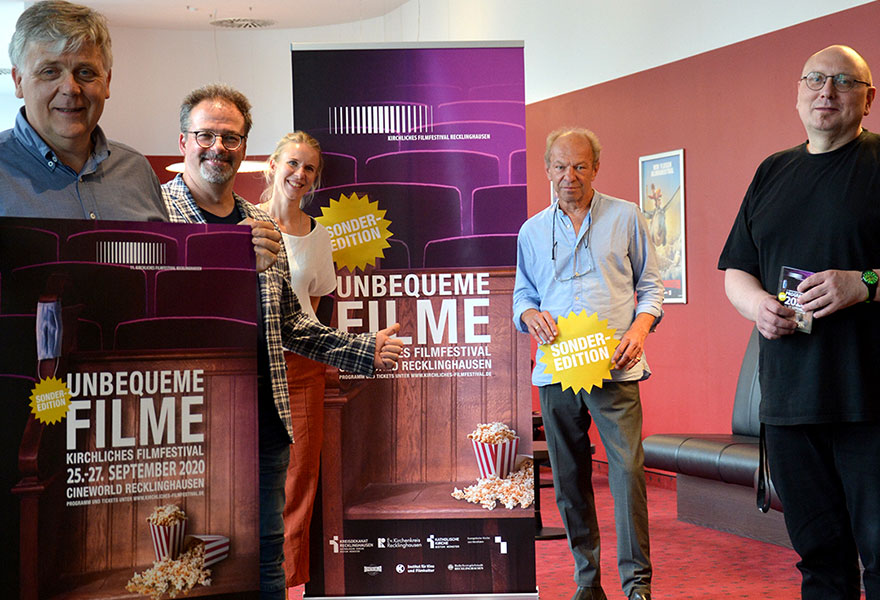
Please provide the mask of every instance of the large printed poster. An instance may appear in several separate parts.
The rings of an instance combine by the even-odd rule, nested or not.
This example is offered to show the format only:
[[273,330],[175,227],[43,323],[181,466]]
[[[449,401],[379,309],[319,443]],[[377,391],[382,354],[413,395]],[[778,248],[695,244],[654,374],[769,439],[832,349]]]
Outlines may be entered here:
[[8,218],[0,220],[0,395],[4,408],[0,477],[5,558],[0,566],[5,597],[37,600],[196,597],[248,598],[258,589],[258,533],[256,385],[257,283],[248,227]]
[[640,206],[647,220],[652,240],[656,247],[661,277],[665,288],[664,303],[687,303],[686,266],[684,163],[684,150],[676,150],[639,158]]
[[[326,163],[321,186],[307,210],[330,231],[337,273],[335,324],[345,331],[376,331],[398,321],[407,345],[397,368],[372,380],[343,374],[340,397],[326,402],[319,535],[312,539],[311,580],[305,592],[311,597],[412,596],[450,593],[476,599],[500,593],[505,598],[535,598],[534,515],[529,502],[517,503],[511,494],[484,506],[453,497],[453,492],[474,485],[481,474],[478,448],[468,436],[486,422],[516,430],[513,454],[532,454],[529,338],[514,331],[511,312],[517,232],[526,218],[523,48],[519,44],[347,47],[293,45],[294,128],[308,131],[320,140]],[[514,473],[524,464],[509,456]],[[481,462],[505,461],[485,453]]]

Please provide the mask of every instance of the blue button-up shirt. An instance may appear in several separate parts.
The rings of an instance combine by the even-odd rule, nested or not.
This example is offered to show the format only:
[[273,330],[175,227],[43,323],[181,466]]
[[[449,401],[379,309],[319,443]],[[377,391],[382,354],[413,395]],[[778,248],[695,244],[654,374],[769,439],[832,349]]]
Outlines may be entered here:
[[[519,232],[516,279],[513,295],[513,318],[518,331],[528,332],[520,316],[529,308],[549,312],[554,319],[584,310],[608,321],[608,327],[616,330],[614,337],[620,339],[629,328],[638,314],[645,312],[660,318],[664,292],[655,251],[644,216],[635,204],[607,196],[595,191],[588,214],[577,233],[569,217],[554,203],[525,222]],[[651,374],[643,354],[639,365],[627,370],[611,370],[612,381],[642,380]],[[539,347],[531,382],[536,386],[549,385],[552,380],[540,358],[543,354]],[[555,260],[553,250],[554,236],[556,245]]]
[[157,176],[144,156],[127,146],[108,140],[99,126],[92,134],[94,149],[79,173],[59,161],[55,154],[28,122],[24,106],[17,116],[14,128],[0,132],[0,216],[141,221],[168,221]]

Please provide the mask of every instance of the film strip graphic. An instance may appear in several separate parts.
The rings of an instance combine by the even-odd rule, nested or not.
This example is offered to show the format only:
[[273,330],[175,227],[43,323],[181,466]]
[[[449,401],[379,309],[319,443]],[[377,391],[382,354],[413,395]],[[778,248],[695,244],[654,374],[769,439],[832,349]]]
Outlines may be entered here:
[[96,252],[96,261],[102,263],[134,265],[166,265],[166,244],[159,242],[102,241],[97,243]]
[[336,106],[328,107],[329,130],[331,134],[349,135],[354,134],[402,134],[416,131],[423,132],[432,132],[434,126],[432,105],[410,103],[408,104],[387,104],[344,106]]

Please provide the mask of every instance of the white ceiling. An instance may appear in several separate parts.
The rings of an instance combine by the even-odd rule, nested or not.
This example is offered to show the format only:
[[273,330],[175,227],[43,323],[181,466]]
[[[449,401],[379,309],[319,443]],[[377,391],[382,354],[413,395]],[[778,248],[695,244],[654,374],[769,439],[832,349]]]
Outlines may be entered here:
[[[78,0],[106,15],[112,27],[125,27],[190,30],[212,30],[210,22],[219,19],[241,18],[275,21],[271,28],[282,29],[312,27],[359,21],[382,16],[404,4],[405,0]],[[0,0],[0,4],[23,4],[7,0]]]

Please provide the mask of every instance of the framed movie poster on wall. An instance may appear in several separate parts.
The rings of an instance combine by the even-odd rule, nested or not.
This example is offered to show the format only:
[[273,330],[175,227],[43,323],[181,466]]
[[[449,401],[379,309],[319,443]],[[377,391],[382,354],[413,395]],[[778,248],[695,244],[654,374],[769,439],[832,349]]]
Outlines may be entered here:
[[685,218],[685,202],[683,149],[639,157],[640,206],[648,222],[649,230],[656,247],[661,276],[665,288],[664,303],[687,303],[686,268]]

